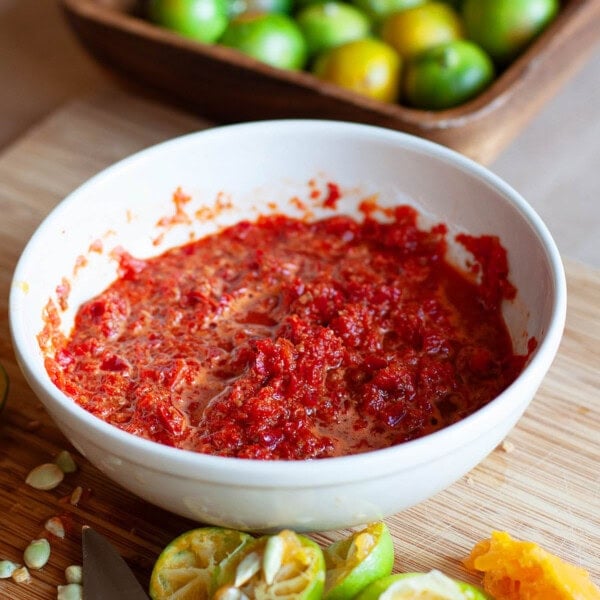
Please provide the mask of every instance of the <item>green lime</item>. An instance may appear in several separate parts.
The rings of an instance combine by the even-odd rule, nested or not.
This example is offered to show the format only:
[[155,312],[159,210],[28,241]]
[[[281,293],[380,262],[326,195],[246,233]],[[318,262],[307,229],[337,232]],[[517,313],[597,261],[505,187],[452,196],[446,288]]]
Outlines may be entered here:
[[554,19],[559,9],[559,0],[464,0],[462,10],[463,17],[468,37],[483,47],[496,63],[504,65],[512,60]]
[[325,579],[325,563],[322,550],[315,542],[290,530],[284,530],[276,535],[261,537],[245,547],[225,564],[218,579],[219,586],[214,595],[214,600],[239,600],[245,597],[249,600],[321,600]]
[[228,24],[228,7],[227,0],[150,0],[148,7],[149,16],[152,21],[162,26],[175,31],[183,35],[205,43],[214,43],[221,35]]
[[253,538],[249,535],[238,531],[215,527],[208,527],[191,530],[181,535],[167,545],[156,561],[151,576],[149,590],[152,600],[209,600],[214,592],[219,571],[226,560],[242,550]]
[[368,36],[370,32],[370,22],[366,15],[359,9],[349,4],[336,1],[329,1],[322,4],[315,4],[302,9],[296,16],[296,20],[306,40],[309,54],[315,55],[344,43],[363,38]]
[[315,62],[312,71],[319,78],[369,97],[385,102],[395,102],[399,97],[402,62],[400,56],[387,44],[379,40],[366,38],[343,44],[320,55]]
[[425,573],[406,573],[387,576],[374,582],[358,595],[356,600],[485,600],[493,600],[486,593],[474,586],[451,578],[436,570]]
[[9,378],[4,368],[0,363],[0,412],[4,407],[8,395],[9,387]]
[[351,2],[366,13],[373,21],[380,21],[384,18],[393,13],[422,4],[427,0],[351,0]]
[[275,13],[265,13],[267,14],[243,15],[238,17],[230,22],[220,42],[224,45],[234,48],[256,59],[275,67],[294,70],[299,70],[304,66],[307,56],[306,42],[298,26],[289,16]]
[[427,2],[427,3],[400,11],[390,15],[381,23],[381,38],[392,46],[404,58],[411,58],[434,46],[463,37],[463,26],[460,17],[450,5],[440,2]]
[[389,575],[392,571],[394,560],[394,552],[393,541],[387,526],[382,522],[371,524],[347,538],[334,543],[324,550],[326,566],[326,578],[324,600],[351,600],[366,587],[374,581]]
[[466,40],[456,40],[429,49],[410,61],[406,68],[403,91],[403,96],[407,104],[421,109],[440,110],[456,106],[463,103],[477,95],[490,84],[494,77],[494,67],[492,61],[478,45]]
[[246,14],[275,13],[290,14],[293,6],[293,0],[229,0],[228,5],[228,14],[230,18],[235,18],[241,15]]

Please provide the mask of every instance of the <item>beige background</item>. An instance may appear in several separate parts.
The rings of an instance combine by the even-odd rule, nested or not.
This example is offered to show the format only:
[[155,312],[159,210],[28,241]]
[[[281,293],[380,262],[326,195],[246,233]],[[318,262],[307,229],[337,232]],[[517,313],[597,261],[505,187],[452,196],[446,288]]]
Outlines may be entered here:
[[[507,150],[491,165],[492,169],[515,187],[536,209],[548,225],[564,255],[600,267],[600,50],[596,49],[590,60],[544,108]],[[115,85],[110,76],[85,54],[73,37],[53,0],[0,0],[0,150],[56,108],[70,99]]]

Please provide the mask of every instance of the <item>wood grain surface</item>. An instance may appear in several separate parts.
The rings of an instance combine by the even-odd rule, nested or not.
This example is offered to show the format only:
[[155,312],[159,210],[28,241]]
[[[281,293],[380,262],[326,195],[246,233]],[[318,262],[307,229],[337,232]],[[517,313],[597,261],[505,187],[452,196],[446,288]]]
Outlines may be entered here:
[[[0,557],[22,563],[22,552],[31,540],[44,534],[44,521],[59,514],[69,526],[65,540],[50,537],[53,553],[45,569],[33,572],[29,585],[0,579],[0,599],[29,600],[56,598],[56,586],[64,581],[64,567],[81,562],[80,527],[88,523],[110,538],[145,586],[158,551],[173,537],[195,524],[154,507],[121,489],[78,455],[79,472],[68,476],[55,491],[37,492],[25,484],[25,477],[34,466],[52,460],[61,448],[71,448],[24,381],[16,365],[8,331],[7,300],[12,272],[21,251],[37,225],[55,204],[86,179],[114,161],[165,138],[211,125],[151,104],[114,92],[68,104],[0,155],[0,360],[10,374],[11,386],[7,406],[0,420]],[[564,558],[589,570],[596,583],[600,585],[600,401],[597,394],[600,387],[600,272],[568,262],[569,305],[566,330],[559,354],[533,403],[507,440],[512,444],[497,449],[469,475],[429,501],[386,520],[394,534],[396,549],[396,571],[437,569],[473,581],[478,580],[463,570],[460,562],[477,540],[488,536],[493,529],[505,529],[518,538],[534,540]],[[314,536],[322,544],[337,538],[345,532],[330,532]],[[70,504],[70,493],[78,486],[84,489],[78,505]]]

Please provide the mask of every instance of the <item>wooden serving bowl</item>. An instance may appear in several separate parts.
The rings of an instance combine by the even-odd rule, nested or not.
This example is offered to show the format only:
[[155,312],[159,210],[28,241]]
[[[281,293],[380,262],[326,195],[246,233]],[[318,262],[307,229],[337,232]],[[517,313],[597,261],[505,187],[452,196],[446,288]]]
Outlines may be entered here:
[[600,37],[600,2],[596,0],[565,0],[556,19],[515,62],[508,67],[484,93],[459,107],[436,112],[412,109],[401,105],[385,104],[321,81],[309,74],[276,69],[222,46],[201,44],[141,19],[138,0],[60,0],[68,21],[84,46],[99,60],[130,81],[134,80],[161,93],[161,97],[219,122],[232,122],[278,118],[323,118],[367,123],[403,131],[441,143],[483,163],[489,163],[517,134],[536,112],[583,63]]

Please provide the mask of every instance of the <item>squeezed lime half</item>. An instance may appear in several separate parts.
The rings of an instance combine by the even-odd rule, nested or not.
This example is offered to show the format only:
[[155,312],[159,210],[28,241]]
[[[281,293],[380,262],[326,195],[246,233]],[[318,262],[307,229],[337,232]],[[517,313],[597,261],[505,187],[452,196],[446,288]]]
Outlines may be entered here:
[[321,600],[325,579],[325,562],[322,550],[315,542],[290,530],[284,530],[275,535],[264,536],[250,543],[225,564],[219,575],[219,587],[214,596],[214,600]]
[[209,600],[215,591],[218,574],[223,563],[246,545],[253,539],[250,535],[236,530],[214,527],[206,527],[192,530],[180,535],[167,545],[156,561],[151,577],[149,591],[152,600]]

